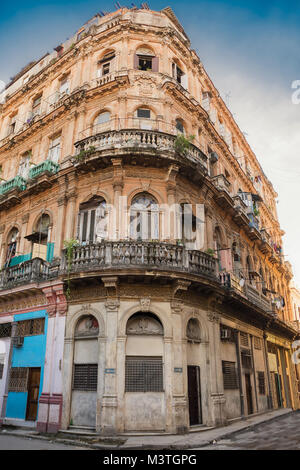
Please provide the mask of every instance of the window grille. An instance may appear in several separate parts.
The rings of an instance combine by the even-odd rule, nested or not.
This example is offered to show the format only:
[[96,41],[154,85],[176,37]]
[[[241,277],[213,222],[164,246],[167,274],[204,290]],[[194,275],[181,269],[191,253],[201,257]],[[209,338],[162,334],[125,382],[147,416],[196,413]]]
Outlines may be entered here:
[[162,357],[148,357],[126,356],[125,379],[125,392],[159,392],[163,391],[163,370]]
[[251,369],[252,367],[252,358],[251,351],[249,350],[242,350],[241,353],[241,358],[242,366],[247,369]]
[[257,372],[258,376],[258,382],[259,394],[264,395],[265,395],[265,375],[263,371],[259,371]]
[[254,336],[254,348],[258,350],[261,350],[262,348],[261,338]]
[[2,363],[0,363],[0,379],[2,379],[3,375],[4,368],[4,364]]
[[9,382],[9,387],[8,391],[11,392],[27,392],[28,376],[29,369],[25,367],[18,367],[16,368],[11,368]]
[[223,381],[224,385],[224,389],[237,389],[238,387],[238,380],[237,375],[236,366],[235,362],[226,361],[222,361]]
[[235,337],[234,330],[231,328],[227,326],[221,324],[220,327],[220,338],[222,341],[226,341],[235,342]]
[[148,109],[139,108],[137,111],[137,117],[140,118],[145,118],[150,119],[150,110]]
[[18,322],[16,336],[22,337],[26,336],[30,336],[44,334],[44,330],[45,318],[36,318],[38,319],[33,319],[21,321]]
[[0,324],[0,338],[9,337],[11,336],[11,323],[2,323],[4,324]]
[[97,391],[98,368],[98,364],[74,364],[73,386],[73,390],[88,391]]
[[248,347],[249,345],[249,337],[247,333],[241,332],[240,333],[240,342],[241,346]]

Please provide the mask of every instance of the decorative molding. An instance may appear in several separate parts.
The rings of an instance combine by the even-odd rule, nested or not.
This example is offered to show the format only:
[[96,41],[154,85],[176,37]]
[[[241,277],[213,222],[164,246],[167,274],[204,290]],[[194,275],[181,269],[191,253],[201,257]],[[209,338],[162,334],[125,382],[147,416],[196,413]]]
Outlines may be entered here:
[[214,312],[208,312],[207,315],[208,320],[211,322],[219,323],[220,321],[220,315],[218,313]]
[[118,276],[108,276],[106,277],[102,277],[101,279],[107,292],[107,296],[109,297],[113,297],[117,296],[118,286]]
[[106,310],[109,311],[117,311],[120,305],[120,301],[117,299],[108,298],[105,303]]
[[148,296],[147,298],[141,298],[140,301],[140,310],[143,312],[148,312],[150,309],[151,300]]

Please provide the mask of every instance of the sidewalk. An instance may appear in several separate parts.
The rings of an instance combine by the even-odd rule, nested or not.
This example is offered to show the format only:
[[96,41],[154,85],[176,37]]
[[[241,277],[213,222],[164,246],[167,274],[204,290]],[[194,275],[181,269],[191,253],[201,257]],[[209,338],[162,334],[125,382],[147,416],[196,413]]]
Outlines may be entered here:
[[66,444],[71,444],[97,450],[150,450],[175,449],[180,450],[203,447],[221,439],[257,426],[262,423],[277,419],[291,413],[296,413],[289,409],[280,409],[238,421],[224,427],[220,427],[208,430],[203,430],[182,435],[123,435],[111,437],[94,436],[90,437],[71,434],[66,436],[61,432],[56,435],[41,434],[36,431],[30,431],[26,429],[9,429],[9,426],[0,428],[0,436],[3,434],[21,437],[27,437],[31,439],[37,439],[48,440]]

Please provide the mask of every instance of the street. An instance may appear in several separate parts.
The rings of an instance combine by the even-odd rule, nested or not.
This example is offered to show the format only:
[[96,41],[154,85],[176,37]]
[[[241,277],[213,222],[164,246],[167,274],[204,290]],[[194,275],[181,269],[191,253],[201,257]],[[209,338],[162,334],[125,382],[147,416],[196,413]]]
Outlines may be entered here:
[[43,440],[12,436],[10,435],[6,435],[2,433],[0,436],[0,450],[85,450],[85,447],[79,447],[72,445],[67,445],[48,440]]
[[214,444],[200,448],[200,450],[300,450],[300,413],[293,413],[266,423],[263,423],[251,430],[242,432],[229,438],[219,440]]

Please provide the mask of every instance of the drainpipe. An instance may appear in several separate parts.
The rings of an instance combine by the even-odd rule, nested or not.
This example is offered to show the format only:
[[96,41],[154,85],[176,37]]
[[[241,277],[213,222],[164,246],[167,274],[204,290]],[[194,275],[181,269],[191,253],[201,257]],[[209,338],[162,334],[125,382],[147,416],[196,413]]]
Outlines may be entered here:
[[271,387],[271,379],[269,365],[268,357],[267,342],[267,336],[265,332],[264,331],[263,338],[263,346],[265,365],[267,373],[268,385],[268,395],[267,399],[268,403],[268,409],[273,409],[273,401]]
[[251,351],[253,366],[254,381],[255,393],[256,404],[257,412],[259,411],[258,406],[258,401],[257,384],[256,370],[255,363],[254,354],[253,339],[253,335],[250,335]]
[[242,378],[241,359],[240,351],[239,336],[239,332],[238,330],[234,330],[235,343],[236,347],[236,351],[238,370],[238,378],[239,382],[240,398],[241,415],[242,419],[245,415],[244,406],[244,398],[242,384]]
[[8,396],[8,392],[10,377],[11,366],[13,349],[13,339],[16,335],[17,327],[17,322],[12,322],[11,338],[8,358],[7,373],[5,386],[4,390],[2,407],[0,415],[0,427],[3,422],[6,416],[7,400]]

